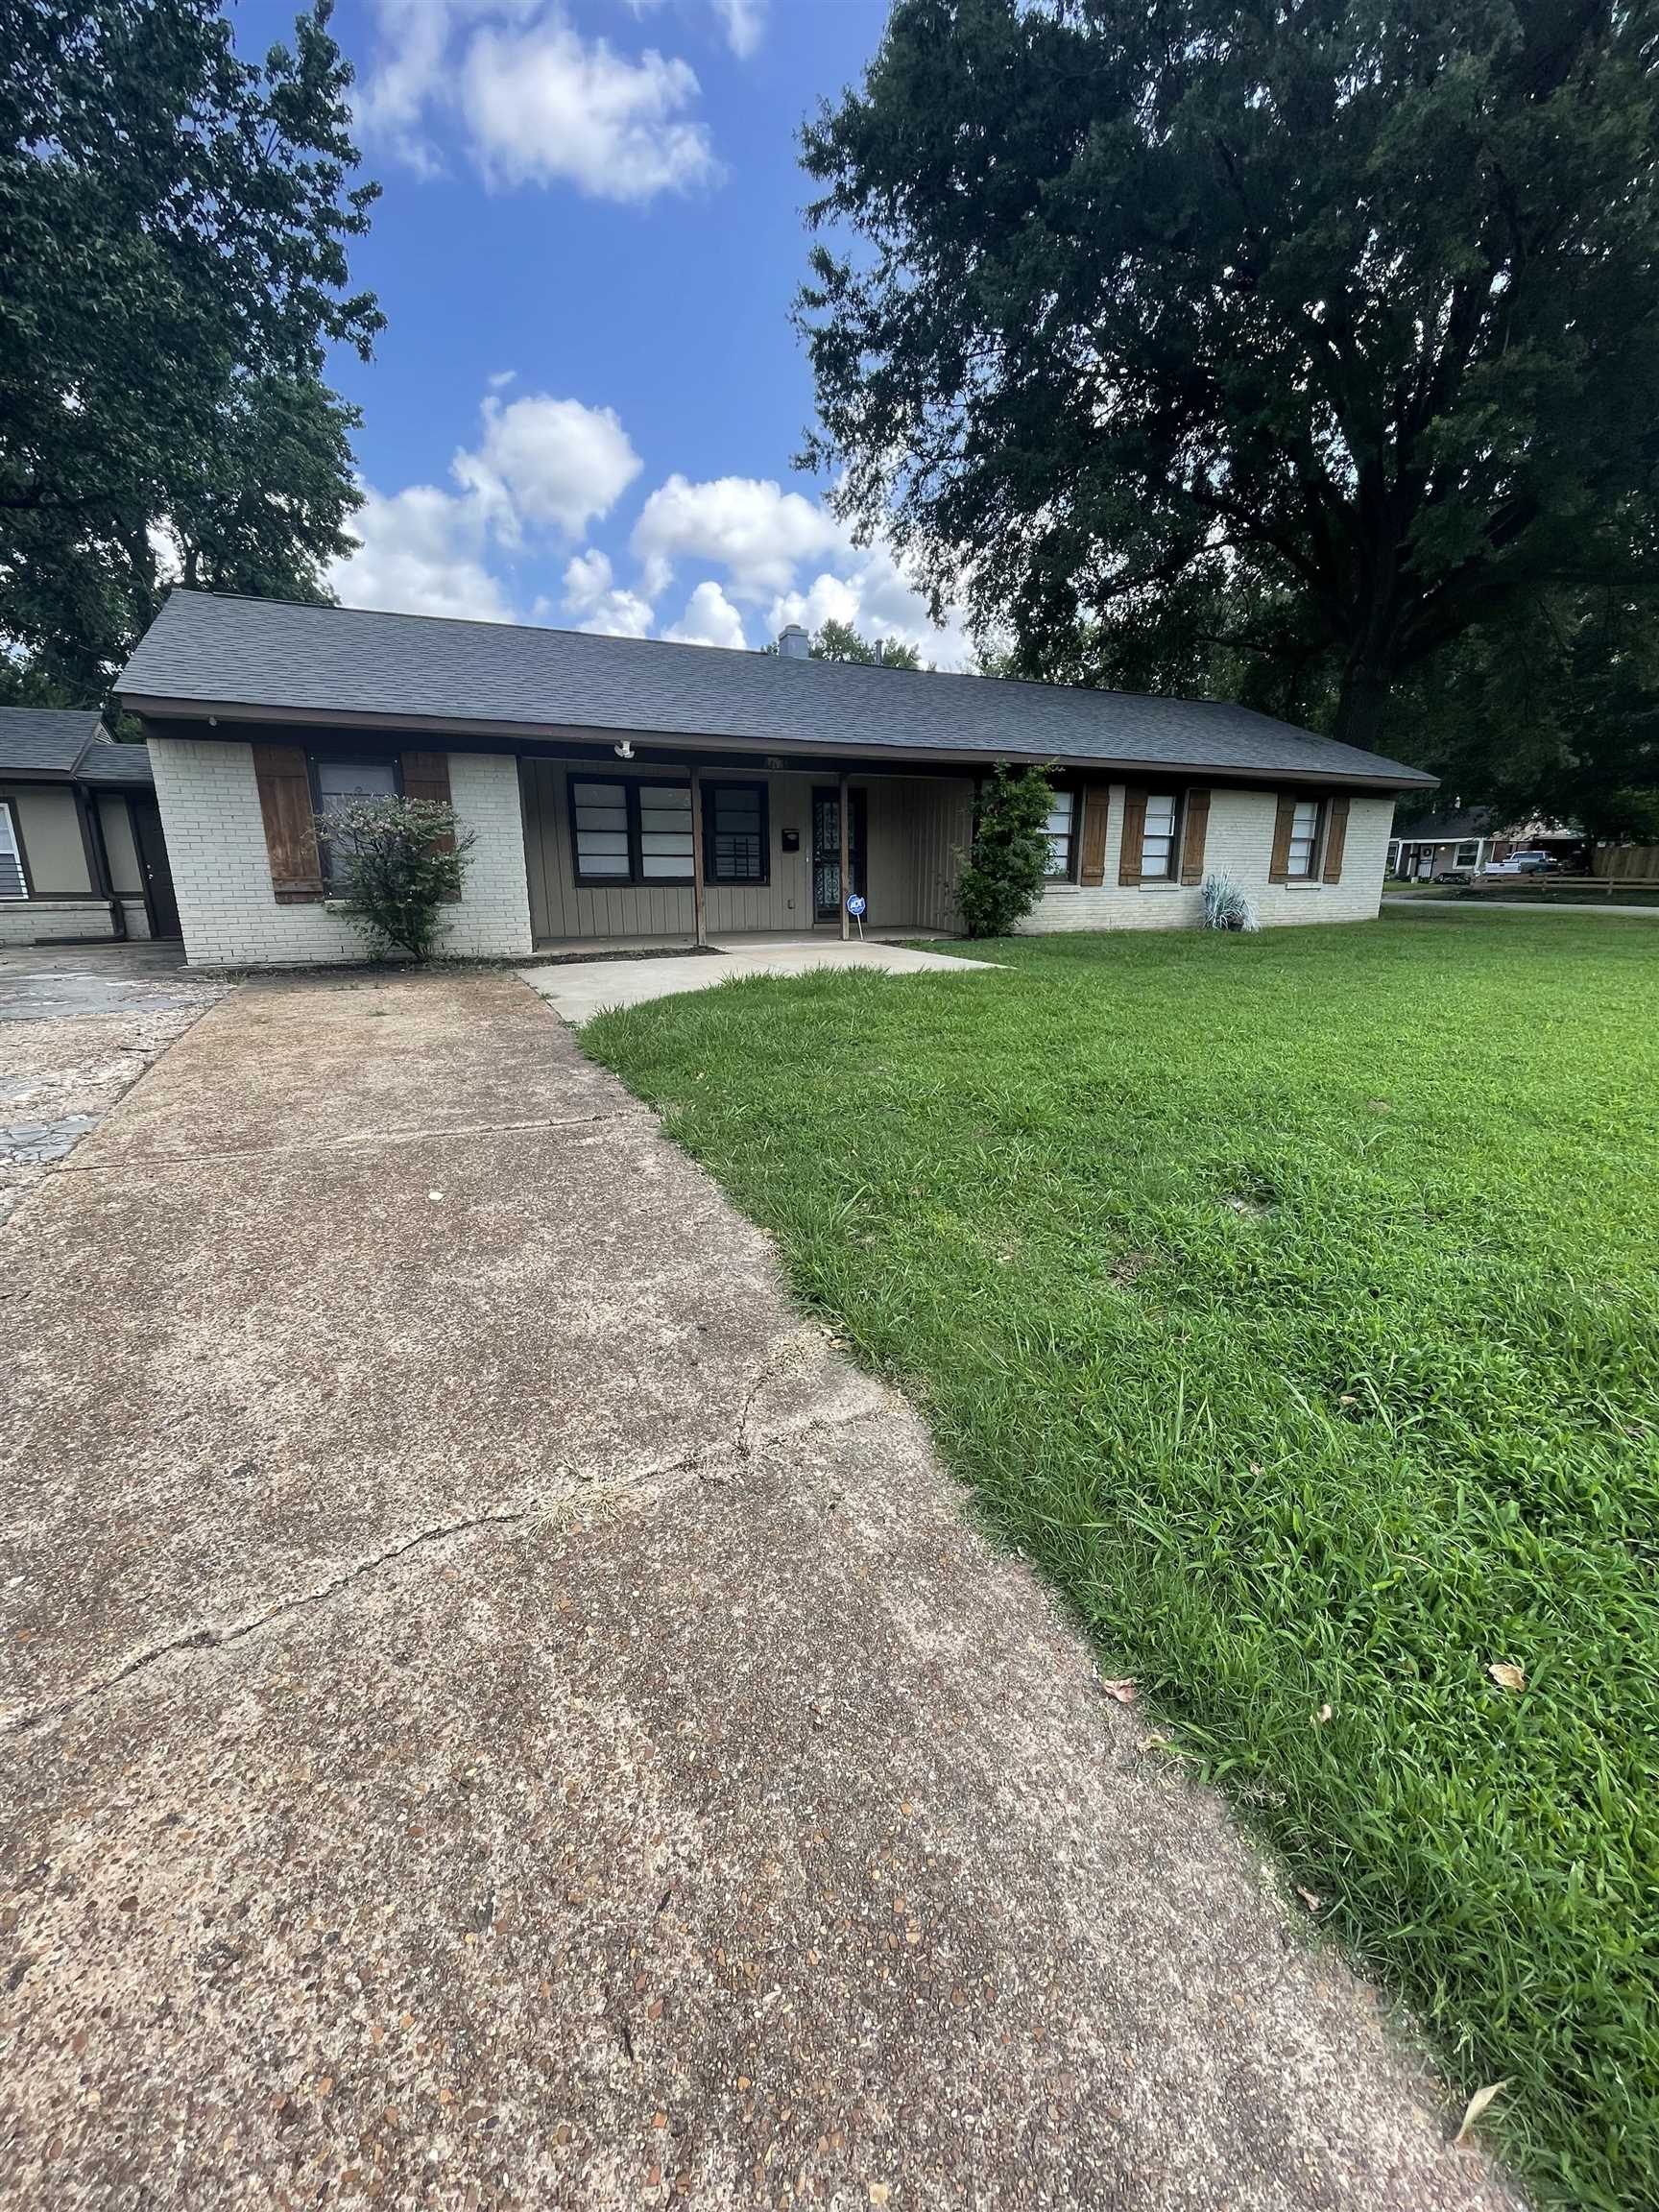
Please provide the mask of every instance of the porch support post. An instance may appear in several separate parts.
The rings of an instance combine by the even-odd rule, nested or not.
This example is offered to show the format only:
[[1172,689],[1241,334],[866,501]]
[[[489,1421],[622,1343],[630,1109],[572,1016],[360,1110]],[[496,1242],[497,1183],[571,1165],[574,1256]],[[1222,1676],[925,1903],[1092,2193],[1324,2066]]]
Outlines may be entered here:
[[839,922],[842,941],[850,939],[851,925],[847,902],[852,888],[849,878],[850,857],[849,786],[847,772],[843,768],[838,777],[839,868],[840,902]]
[[700,950],[707,946],[705,897],[704,830],[700,768],[695,763],[690,766],[690,787],[692,832],[694,927],[696,945]]

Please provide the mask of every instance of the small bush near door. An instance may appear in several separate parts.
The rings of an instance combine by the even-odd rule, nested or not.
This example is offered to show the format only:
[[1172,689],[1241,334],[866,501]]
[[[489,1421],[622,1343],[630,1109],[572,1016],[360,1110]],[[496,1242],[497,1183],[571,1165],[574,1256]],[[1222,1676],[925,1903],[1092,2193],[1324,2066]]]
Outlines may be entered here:
[[400,951],[419,963],[432,957],[445,926],[445,907],[459,900],[474,833],[463,826],[451,805],[438,802],[388,795],[353,799],[328,810],[321,823],[330,854],[330,876],[347,912],[360,925],[373,958]]
[[957,897],[967,934],[972,938],[1008,936],[1036,904],[1049,870],[1051,851],[1046,828],[1053,803],[1051,785],[1042,770],[1010,771],[999,767],[981,793],[972,844],[959,878]]

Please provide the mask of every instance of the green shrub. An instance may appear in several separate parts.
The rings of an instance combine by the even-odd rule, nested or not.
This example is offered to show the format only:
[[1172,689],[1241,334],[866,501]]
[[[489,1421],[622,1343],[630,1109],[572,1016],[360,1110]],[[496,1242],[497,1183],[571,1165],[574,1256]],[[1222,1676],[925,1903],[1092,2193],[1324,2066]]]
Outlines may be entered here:
[[1052,805],[1052,790],[1047,776],[1038,768],[1013,772],[999,766],[981,793],[971,850],[966,854],[956,897],[968,936],[975,938],[1007,936],[1032,909],[1043,890],[1050,861],[1050,850],[1045,827]]
[[364,932],[373,958],[401,951],[419,963],[431,957],[448,920],[444,908],[459,899],[474,832],[464,827],[450,805],[395,795],[353,799],[328,810],[320,826],[333,854],[340,901]]

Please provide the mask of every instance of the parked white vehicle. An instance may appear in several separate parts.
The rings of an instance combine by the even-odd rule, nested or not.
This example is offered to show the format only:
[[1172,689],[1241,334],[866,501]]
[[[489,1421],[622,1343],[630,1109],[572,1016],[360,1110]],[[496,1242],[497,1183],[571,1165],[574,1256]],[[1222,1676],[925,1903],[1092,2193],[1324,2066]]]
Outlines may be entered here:
[[1546,873],[1551,865],[1551,857],[1543,853],[1526,852],[1510,855],[1503,861],[1489,863],[1481,873],[1485,878],[1524,877]]

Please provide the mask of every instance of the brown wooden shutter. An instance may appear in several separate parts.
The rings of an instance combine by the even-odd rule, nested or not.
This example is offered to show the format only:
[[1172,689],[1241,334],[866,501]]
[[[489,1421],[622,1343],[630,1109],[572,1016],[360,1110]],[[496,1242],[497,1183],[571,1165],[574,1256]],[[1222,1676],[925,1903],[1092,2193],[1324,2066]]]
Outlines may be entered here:
[[1110,786],[1107,782],[1091,782],[1085,785],[1081,794],[1082,813],[1079,881],[1084,886],[1100,886],[1104,883],[1106,848],[1110,803]]
[[1186,799],[1180,881],[1185,886],[1199,886],[1203,878],[1208,818],[1211,795],[1207,787],[1188,790]]
[[1282,793],[1278,796],[1277,810],[1268,879],[1275,883],[1287,883],[1289,875],[1289,853],[1296,801],[1293,794]]
[[448,805],[451,801],[447,755],[440,752],[407,751],[401,757],[403,794],[408,798]]
[[1340,882],[1350,802],[1346,795],[1339,795],[1330,800],[1322,880],[1329,885]]
[[[452,804],[447,754],[439,752],[408,751],[400,756],[403,797],[446,805]],[[447,833],[436,842],[435,849],[441,852],[453,852],[453,836]]]
[[311,902],[325,896],[305,751],[301,746],[254,743],[252,747],[274,891],[278,903]]
[[1142,862],[1147,792],[1143,786],[1125,786],[1120,840],[1118,881],[1120,886],[1138,886],[1142,880]]

